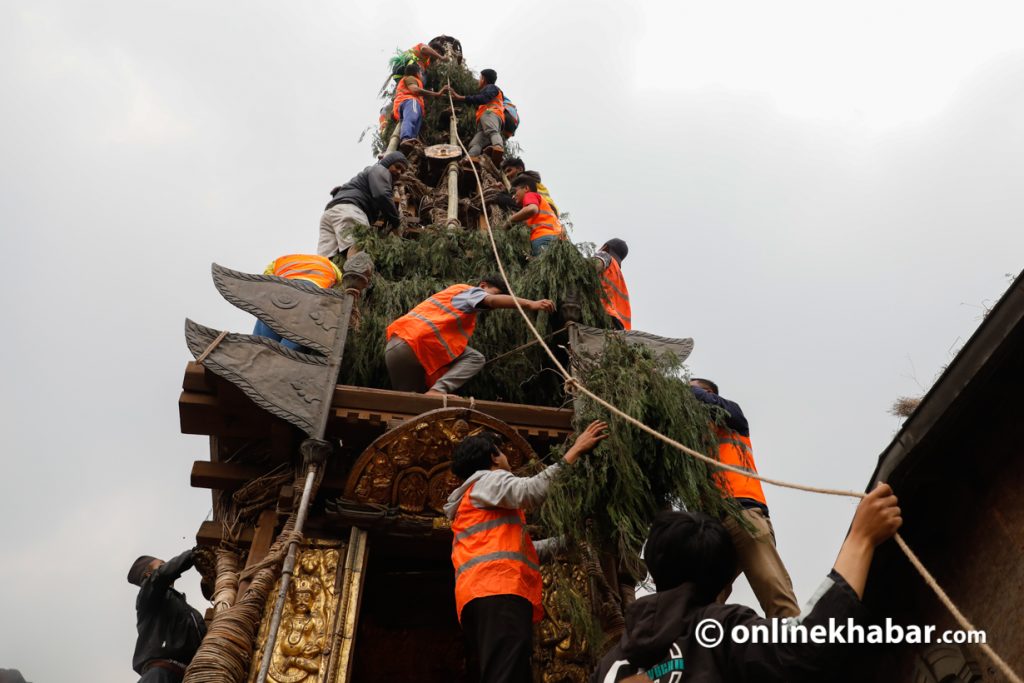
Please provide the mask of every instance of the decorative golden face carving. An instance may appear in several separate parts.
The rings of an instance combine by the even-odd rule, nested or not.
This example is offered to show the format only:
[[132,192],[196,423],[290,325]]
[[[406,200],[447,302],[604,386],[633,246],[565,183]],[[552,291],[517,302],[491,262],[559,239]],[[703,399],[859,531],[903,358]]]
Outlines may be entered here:
[[[273,683],[323,683],[326,679],[331,635],[338,606],[335,587],[340,556],[340,543],[320,542],[311,540],[302,544],[296,565],[295,574],[290,585],[267,680]],[[278,582],[268,601],[261,625],[249,681],[255,681],[262,657],[275,600],[280,585]]]
[[396,507],[409,514],[441,515],[448,496],[462,482],[450,473],[450,460],[456,445],[467,436],[491,430],[506,437],[502,447],[513,470],[521,467],[535,457],[530,445],[505,423],[479,412],[463,408],[431,410],[382,435],[366,449],[355,464],[346,484],[345,497],[353,501]]

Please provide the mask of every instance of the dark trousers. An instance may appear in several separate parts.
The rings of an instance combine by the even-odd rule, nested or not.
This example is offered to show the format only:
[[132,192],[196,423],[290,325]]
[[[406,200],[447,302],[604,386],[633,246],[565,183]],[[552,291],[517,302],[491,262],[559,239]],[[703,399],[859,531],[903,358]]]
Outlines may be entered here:
[[478,660],[479,683],[532,683],[531,657],[533,632],[531,603],[523,597],[512,595],[497,595],[471,600],[462,610],[462,626],[466,636],[470,661]]

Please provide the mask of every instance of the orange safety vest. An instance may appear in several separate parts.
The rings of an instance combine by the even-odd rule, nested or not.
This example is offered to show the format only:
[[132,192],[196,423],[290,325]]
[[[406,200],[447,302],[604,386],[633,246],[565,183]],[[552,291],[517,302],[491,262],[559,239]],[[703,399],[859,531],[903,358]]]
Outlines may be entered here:
[[272,274],[276,276],[291,279],[301,279],[309,281],[325,289],[329,289],[337,283],[337,271],[333,264],[325,257],[317,255],[296,254],[279,257],[272,263]]
[[403,102],[411,99],[417,101],[420,105],[421,113],[425,108],[425,103],[422,95],[413,95],[406,84],[406,78],[413,77],[420,88],[423,88],[423,83],[420,78],[413,76],[404,76],[398,83],[393,108],[393,116],[396,121],[400,119],[400,107]]
[[485,111],[491,111],[497,115],[503,124],[505,119],[504,106],[504,97],[502,91],[498,88],[498,93],[496,97],[489,102],[478,106],[475,117],[478,122]]
[[[715,430],[717,434],[719,446],[719,459],[722,463],[742,468],[757,473],[753,458],[751,442],[750,438],[726,427],[716,426]],[[720,489],[730,497],[756,500],[762,504],[767,505],[761,484],[759,480],[729,471],[719,470],[715,475]]]
[[609,315],[621,322],[625,330],[631,330],[631,309],[627,287],[619,264],[614,257],[609,256],[610,262],[602,274],[602,282],[604,291],[603,304]]
[[543,195],[538,192],[540,199],[539,211],[533,216],[529,218],[526,222],[530,229],[530,240],[532,241],[544,236],[553,235],[563,235],[563,229],[557,215]]
[[455,572],[455,595],[457,614],[460,621],[463,608],[473,599],[499,595],[517,595],[529,600],[533,607],[533,622],[537,623],[543,618],[542,593],[542,580],[537,552],[526,528],[524,511],[501,508],[478,508],[471,502],[471,493],[475,483],[464,493],[451,527],[453,533],[452,560]]
[[403,339],[411,348],[424,369],[426,375],[435,377],[438,370],[450,364],[463,353],[474,331],[476,322],[476,312],[463,312],[452,306],[452,299],[457,295],[470,289],[470,285],[456,284],[428,298],[405,315],[395,320],[386,328],[386,340],[396,335]]
[[431,58],[428,54],[425,58],[423,54],[423,49],[427,45],[423,43],[419,43],[408,50],[410,51],[423,66],[424,69],[429,68],[431,62]]

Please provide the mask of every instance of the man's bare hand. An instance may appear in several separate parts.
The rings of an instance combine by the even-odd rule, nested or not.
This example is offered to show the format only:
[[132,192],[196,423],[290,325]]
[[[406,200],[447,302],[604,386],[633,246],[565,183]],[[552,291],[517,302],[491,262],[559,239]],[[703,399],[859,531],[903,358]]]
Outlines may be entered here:
[[608,434],[607,430],[608,426],[606,422],[599,420],[595,420],[586,427],[577,437],[574,443],[566,453],[563,459],[569,464],[573,464],[578,457],[591,451],[603,440],[607,438]]
[[551,300],[543,299],[544,300],[532,301],[526,306],[529,310],[538,311],[545,311],[552,314],[555,310],[555,305]]
[[898,505],[898,500],[888,484],[880,483],[860,502],[851,525],[850,538],[862,541],[875,547],[894,535],[902,523],[901,511]]

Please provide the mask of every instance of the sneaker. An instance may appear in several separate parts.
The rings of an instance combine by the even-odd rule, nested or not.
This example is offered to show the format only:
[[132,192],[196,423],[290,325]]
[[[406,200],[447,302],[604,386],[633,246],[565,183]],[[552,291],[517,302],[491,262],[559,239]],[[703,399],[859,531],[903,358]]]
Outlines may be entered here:
[[500,167],[504,156],[504,149],[499,146],[493,146],[489,148],[488,153],[495,165]]
[[406,138],[401,141],[399,145],[399,150],[404,151],[402,152],[408,151],[414,148],[418,142],[417,138]]

